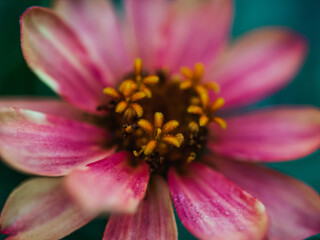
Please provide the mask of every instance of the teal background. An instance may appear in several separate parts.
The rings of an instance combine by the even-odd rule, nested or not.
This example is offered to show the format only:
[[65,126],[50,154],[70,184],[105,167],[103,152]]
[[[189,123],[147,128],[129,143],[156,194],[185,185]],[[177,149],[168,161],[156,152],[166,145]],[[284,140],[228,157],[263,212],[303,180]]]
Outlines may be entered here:
[[[253,107],[282,104],[308,104],[320,107],[320,24],[320,1],[312,0],[236,0],[236,13],[232,35],[236,37],[247,31],[257,27],[263,26],[278,25],[290,27],[303,34],[310,41],[310,49],[308,58],[302,70],[290,85],[275,95],[257,104]],[[21,53],[19,38],[19,17],[25,9],[33,5],[48,6],[50,0],[0,0],[0,96],[15,95],[21,96],[26,95],[52,96],[54,93],[35,77],[27,67]],[[313,187],[320,193],[320,151],[300,160],[286,163],[271,164],[272,167],[300,179]],[[22,181],[28,177],[20,174],[0,163],[0,207],[1,209],[10,192]],[[83,228],[64,239],[75,239],[79,240],[86,239],[101,239],[107,219],[97,219]],[[195,239],[183,227],[178,220],[179,239]],[[320,239],[320,236],[316,236],[311,239]],[[0,239],[4,239],[4,236],[0,236]]]

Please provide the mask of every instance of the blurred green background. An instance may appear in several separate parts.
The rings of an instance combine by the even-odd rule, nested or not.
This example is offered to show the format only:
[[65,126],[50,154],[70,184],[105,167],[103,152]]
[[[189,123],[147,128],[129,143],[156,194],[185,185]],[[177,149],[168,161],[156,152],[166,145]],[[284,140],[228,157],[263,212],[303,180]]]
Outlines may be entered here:
[[[278,25],[290,27],[306,36],[310,43],[310,49],[308,58],[303,68],[299,74],[289,86],[273,96],[252,107],[281,104],[306,104],[320,106],[320,28],[318,24],[320,23],[320,1],[314,0],[235,0],[236,6],[236,14],[232,34],[234,38],[254,28],[269,25]],[[17,95],[28,95],[51,96],[55,94],[35,77],[27,67],[21,53],[20,44],[19,21],[19,17],[23,12],[27,8],[34,5],[45,6],[49,6],[49,0],[0,0],[0,96]],[[320,193],[320,150],[304,159],[286,163],[271,164],[272,167],[300,179],[313,187]],[[0,163],[0,208],[2,208],[10,192],[22,181],[27,177],[14,171]],[[90,240],[101,239],[107,219],[98,219],[64,239]],[[183,227],[178,221],[179,239],[195,239]],[[319,235],[309,239],[320,239]],[[0,236],[0,239],[4,239],[4,236]]]

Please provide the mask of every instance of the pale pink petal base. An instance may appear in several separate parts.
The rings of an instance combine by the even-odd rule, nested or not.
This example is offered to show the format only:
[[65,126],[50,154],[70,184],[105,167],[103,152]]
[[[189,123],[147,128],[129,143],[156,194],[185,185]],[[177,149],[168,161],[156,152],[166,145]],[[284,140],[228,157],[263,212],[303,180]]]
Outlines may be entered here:
[[248,163],[235,162],[223,159],[212,159],[212,157],[207,157],[207,160],[214,164],[218,169],[222,173],[241,187],[263,202],[266,207],[268,215],[270,216],[270,227],[268,237],[269,240],[301,240],[316,234],[320,232],[320,196],[313,189],[301,182],[295,179],[273,170]]
[[169,186],[175,208],[182,223],[192,234],[201,239],[214,239],[221,240],[226,239],[249,240],[262,240],[266,234],[268,223],[268,218],[263,204],[228,180],[224,176],[204,165],[197,163],[189,164],[187,171],[181,173],[171,169],[168,176]]
[[124,43],[125,37],[122,32],[120,26],[120,20],[117,15],[116,11],[112,5],[112,1],[100,0],[57,0],[55,2],[54,9],[72,28],[77,34],[84,45],[88,50],[88,52],[96,67],[108,77],[110,84],[115,85],[118,79],[131,68],[134,61],[130,58]]
[[163,47],[159,58],[162,60],[162,65],[169,68],[174,73],[178,73],[182,66],[192,67],[198,62],[202,63],[206,66],[210,66],[215,59],[222,48],[227,42],[230,32],[230,28],[233,18],[233,0],[216,0],[204,1],[182,0],[180,1],[171,1],[176,3],[170,8],[170,12],[166,20],[166,24],[162,30],[163,32]]
[[19,97],[2,97],[0,101],[0,108],[6,108],[13,107],[17,108],[30,110],[47,114],[63,117],[69,119],[77,120],[81,120],[85,118],[85,113],[71,105],[61,100],[55,98],[45,97],[27,97],[23,98]]
[[122,215],[112,214],[109,219],[103,238],[104,240],[111,239],[123,240],[146,239],[177,240],[177,229],[172,206],[169,190],[166,182],[160,177],[155,176],[151,181],[146,196],[139,206],[135,214],[131,215]]
[[225,107],[237,107],[247,105],[262,99],[270,95],[284,87],[295,75],[304,61],[307,50],[306,40],[299,35],[287,29],[275,28],[261,28],[245,35],[234,43],[226,52],[215,68],[212,70],[212,74],[208,74],[208,81],[215,81],[219,83],[221,88],[221,96],[226,99]]
[[128,33],[132,34],[132,36],[129,36],[131,43],[134,55],[142,59],[144,63],[144,66],[148,69],[154,69],[159,61],[159,57],[157,54],[162,47],[164,39],[163,32],[163,27],[169,13],[171,4],[169,0],[125,0],[125,7],[128,23]]
[[127,152],[119,152],[99,161],[92,163],[81,169],[76,170],[66,177],[65,182],[66,187],[72,196],[86,209],[91,212],[111,212],[134,212],[143,198],[145,194],[149,178],[149,173],[147,164],[144,161],[135,166],[131,161],[132,156]]
[[104,130],[88,124],[55,116],[28,110],[12,108],[4,108],[0,110],[0,155],[8,164],[17,169],[24,172],[33,174],[49,176],[58,176],[67,174],[73,169],[91,162],[102,159],[112,153],[113,149],[105,149],[106,140],[110,140],[110,135]]
[[248,113],[238,116],[226,119],[228,127],[224,130],[212,124],[210,128],[211,135],[210,140],[208,145],[214,154],[218,154],[240,160],[247,161],[262,161],[267,162],[286,161],[306,156],[319,148],[320,144],[320,110],[313,107],[280,107],[268,108]]
[[61,179],[53,178],[39,178],[29,180],[21,185],[11,193],[1,214],[0,221],[0,230],[2,234],[11,235],[6,239],[15,240],[50,239],[61,239],[86,224],[93,219],[93,217],[82,212],[78,206],[69,198],[66,192],[62,189]]

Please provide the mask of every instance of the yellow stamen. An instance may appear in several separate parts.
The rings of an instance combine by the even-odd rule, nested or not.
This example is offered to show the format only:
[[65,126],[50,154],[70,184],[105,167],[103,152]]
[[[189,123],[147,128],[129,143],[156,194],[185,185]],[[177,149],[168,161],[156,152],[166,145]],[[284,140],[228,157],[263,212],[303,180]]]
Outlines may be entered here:
[[218,98],[217,98],[210,108],[212,112],[214,112],[220,109],[225,103],[225,102],[224,98],[220,97]]
[[161,139],[162,134],[162,130],[159,128],[157,128],[156,131],[155,139],[158,141]]
[[164,118],[163,114],[160,112],[156,112],[154,115],[154,127],[157,128],[161,128],[163,124]]
[[163,126],[163,130],[164,134],[168,133],[172,131],[178,127],[179,126],[179,122],[175,120],[172,120],[168,122]]
[[[193,68],[185,67],[181,68],[181,72],[179,76],[173,76],[169,72],[165,73],[160,69],[155,75],[149,75],[147,70],[144,70],[142,60],[139,58],[134,61],[134,72],[128,73],[118,88],[107,87],[102,91],[114,99],[108,104],[102,105],[100,109],[114,109],[118,113],[122,113],[116,115],[115,123],[110,122],[110,126],[115,126],[117,137],[123,137],[124,141],[120,149],[132,151],[136,159],[140,159],[146,162],[150,167],[150,173],[155,171],[164,174],[167,169],[178,164],[186,165],[194,161],[205,147],[208,131],[204,127],[213,122],[225,129],[227,124],[222,118],[216,117],[216,113],[224,104],[224,99],[216,96],[215,101],[211,101],[211,93],[219,91],[219,84],[212,82],[203,82],[205,67],[202,63],[196,63]],[[163,113],[168,114],[169,119],[178,119],[165,122],[165,118]],[[153,86],[161,81],[161,85],[157,86]],[[156,110],[161,111],[164,109],[165,112],[156,112]]]
[[181,71],[181,72],[186,78],[191,79],[193,77],[193,73],[191,69],[187,67],[182,67],[180,71]]
[[126,127],[125,128],[125,132],[128,133],[132,133],[133,129],[134,128],[130,125]]
[[174,145],[172,146],[180,147],[184,140],[183,134],[179,133],[174,136],[166,134],[179,126],[179,122],[172,120],[163,125],[164,119],[164,115],[158,111],[154,115],[154,124],[152,125],[149,121],[145,119],[140,119],[137,124],[146,132],[153,138],[147,143],[144,149],[144,154],[149,155],[153,152],[156,147],[159,154],[159,146],[161,146],[161,152],[164,153],[168,151],[167,144]]
[[193,105],[200,105],[201,103],[200,99],[198,98],[200,97],[192,97],[190,100],[190,104]]
[[123,92],[124,88],[127,84],[134,83],[134,81],[130,79],[123,81],[120,85],[118,89],[119,89],[120,92]]
[[122,101],[118,103],[115,110],[117,113],[121,113],[125,111],[128,106],[128,103],[126,101]]
[[201,63],[196,63],[195,67],[194,68],[194,76],[196,79],[197,80],[201,80],[203,76],[204,72],[205,69],[203,64]]
[[188,113],[202,115],[203,113],[203,111],[201,107],[200,106],[192,105],[188,107],[187,111]]
[[220,91],[220,87],[217,83],[213,82],[208,82],[209,83],[205,83],[203,86],[208,89],[214,91],[215,93],[219,93]]
[[183,81],[182,83],[181,81],[180,88],[180,89],[184,90],[185,89],[191,88],[192,86],[192,82],[190,81]]
[[144,130],[150,134],[154,133],[153,132],[153,128],[152,124],[148,121],[144,119],[140,119],[138,122],[138,126],[139,126]]
[[136,84],[137,82],[139,89],[141,87],[142,83],[142,76],[140,75],[136,75],[135,80],[136,78]]
[[155,84],[159,82],[159,77],[155,75],[150,75],[152,76],[148,76],[144,78],[142,82],[145,84],[150,85]]
[[108,95],[114,98],[118,98],[117,99],[121,98],[121,96],[117,90],[113,88],[109,87],[108,87],[103,90],[104,94]]
[[213,117],[212,121],[218,124],[222,129],[226,129],[227,127],[227,125],[226,121],[219,117]]
[[125,111],[124,114],[124,118],[127,120],[131,120],[136,116],[136,112],[135,111],[132,107],[128,107]]
[[169,135],[167,135],[163,137],[162,140],[167,143],[177,147],[180,147],[181,146],[181,142],[180,139],[175,136]]
[[190,122],[188,126],[191,131],[194,132],[199,132],[199,126],[196,122],[192,121],[193,122]]
[[141,149],[138,153],[135,149],[133,152],[133,153],[135,157],[139,157],[142,153],[144,151],[144,147],[142,148]]
[[142,117],[143,113],[143,108],[141,107],[142,106],[136,103],[132,103],[131,106],[134,110],[136,114],[139,118]]
[[125,81],[123,86],[122,88],[122,92],[125,97],[129,97],[137,88],[137,86],[134,82],[130,81]]
[[195,160],[196,158],[196,153],[193,152],[192,151],[187,159],[187,162],[188,164]]
[[140,91],[144,92],[147,98],[151,98],[152,97],[152,93],[150,89],[148,87],[142,86],[141,85]]
[[136,76],[139,75],[141,75],[142,71],[142,60],[139,58],[137,58],[134,63],[134,72]]
[[150,140],[152,141],[149,141],[147,145],[146,145],[144,149],[144,153],[145,155],[149,155],[152,154],[152,153],[156,147],[156,141],[154,140]]
[[137,92],[133,94],[131,98],[131,101],[138,101],[146,97],[146,94],[143,92]]
[[176,137],[180,142],[181,145],[184,141],[184,137],[183,134],[179,133],[177,135],[176,133]]
[[202,115],[199,120],[199,125],[202,127],[206,126],[209,121],[209,119],[206,115]]
[[205,108],[206,108],[210,101],[209,94],[208,96],[208,91],[202,86],[198,85],[195,89],[199,95],[201,102],[202,106]]

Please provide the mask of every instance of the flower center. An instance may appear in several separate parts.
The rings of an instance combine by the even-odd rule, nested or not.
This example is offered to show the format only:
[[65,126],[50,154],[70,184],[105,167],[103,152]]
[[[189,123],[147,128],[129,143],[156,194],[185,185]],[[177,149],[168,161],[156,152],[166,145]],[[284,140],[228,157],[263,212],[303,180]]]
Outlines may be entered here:
[[112,120],[111,126],[115,133],[120,150],[128,150],[132,152],[137,161],[144,160],[150,165],[150,171],[166,172],[169,166],[184,166],[198,159],[205,149],[207,134],[207,127],[210,121],[220,125],[223,129],[226,128],[226,123],[223,119],[216,116],[216,112],[224,105],[224,98],[218,98],[211,102],[209,95],[209,91],[218,92],[220,87],[215,83],[202,83],[204,71],[204,67],[201,63],[197,63],[193,69],[183,67],[181,70],[181,75],[170,76],[168,72],[164,70],[159,70],[155,74],[151,74],[143,69],[142,63],[141,59],[136,59],[134,65],[134,71],[126,76],[117,89],[109,87],[104,89],[104,93],[112,98],[109,104],[110,116]]

